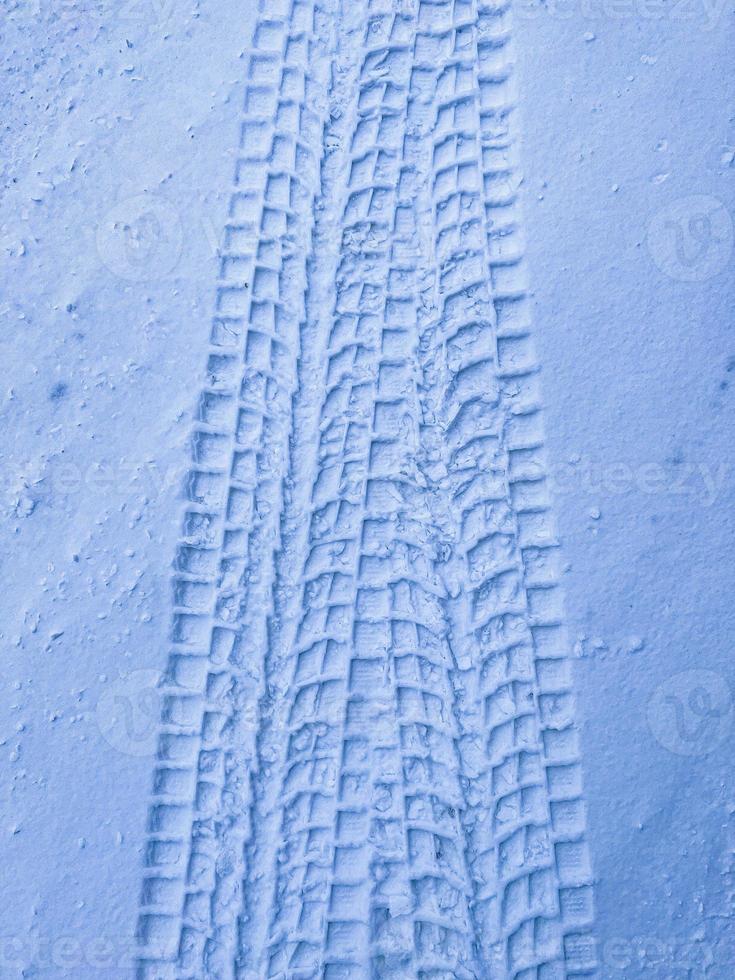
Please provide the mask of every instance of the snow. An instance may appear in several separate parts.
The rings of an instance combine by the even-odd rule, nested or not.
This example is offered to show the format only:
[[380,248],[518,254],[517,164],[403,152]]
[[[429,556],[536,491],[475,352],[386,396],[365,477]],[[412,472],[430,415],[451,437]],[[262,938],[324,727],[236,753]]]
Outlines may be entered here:
[[[145,909],[169,901],[142,883],[159,813],[152,794],[171,653],[174,609],[201,601],[193,588],[171,582],[181,540],[191,439],[207,377],[212,313],[238,275],[224,231],[231,209],[250,59],[290,4],[265,0],[260,37],[254,35],[258,3],[165,0],[6,0],[0,21],[3,121],[0,131],[0,342],[5,373],[0,392],[2,549],[0,756],[5,766],[0,826],[5,901],[0,917],[0,976],[134,977],[141,921],[159,939],[170,935]],[[735,801],[732,789],[733,378],[732,299],[735,134],[733,130],[732,3],[575,2],[539,4],[517,0],[513,17],[523,170],[523,220],[544,411],[546,470],[562,544],[561,574],[576,693],[589,853],[561,851],[556,864],[594,882],[598,976],[606,978],[730,977],[735,954],[732,914]],[[341,44],[332,101],[309,106],[328,123],[320,191],[310,212],[297,214],[295,254],[307,248],[313,216],[318,244],[296,402],[293,472],[262,531],[266,552],[284,508],[283,549],[258,572],[253,647],[269,651],[270,694],[253,667],[252,693],[237,705],[233,757],[246,773],[251,742],[266,762],[281,757],[290,689],[279,673],[301,587],[316,450],[322,396],[337,263],[335,224],[349,171],[348,142],[365,17],[356,1],[339,22]],[[247,845],[237,795],[224,803],[216,879],[235,894],[213,891],[220,952],[178,976],[225,976],[233,968],[237,914],[245,907],[264,946],[272,885],[297,880],[298,856],[280,847],[280,769],[263,764],[254,774],[260,830]],[[459,635],[469,612],[440,437],[442,384],[429,332],[417,366],[424,407],[437,412],[422,451],[413,451],[413,421],[384,412],[384,426],[402,425],[402,448],[372,454],[376,464],[420,482],[415,513],[448,549],[440,567],[451,629]],[[390,740],[402,700],[360,656],[356,640],[351,675],[378,718],[375,753],[384,772],[350,761],[347,775],[375,783],[367,809],[376,827],[387,812],[409,749]],[[374,843],[375,906],[389,893],[387,922],[399,921],[429,894],[409,893],[406,867],[439,864],[414,831],[398,874],[389,876],[392,837]],[[453,691],[442,688],[437,663],[429,670],[436,691],[457,706],[452,722],[473,730],[472,645],[457,644]],[[273,600],[285,619],[261,639],[270,573],[284,588]],[[419,120],[416,157],[428,190],[432,122]],[[372,1],[376,48],[386,10],[414,17],[418,3]],[[492,951],[468,966],[458,939],[454,975],[485,977]],[[437,249],[427,211],[404,246]],[[569,938],[564,977],[588,957],[584,929],[577,949]],[[477,852],[472,820],[484,811],[481,799],[455,834]],[[441,282],[460,283],[470,267],[454,252]],[[405,205],[411,194],[389,165],[384,181]],[[179,659],[177,683],[197,686],[197,665]],[[370,526],[377,551],[393,549],[392,531]],[[385,600],[355,591],[348,616],[360,619],[364,603]],[[378,383],[400,392],[406,378],[384,367]],[[488,707],[489,723],[515,707],[501,696]],[[397,330],[382,341],[396,361],[405,356]],[[461,795],[451,765],[436,792]],[[327,789],[327,820],[339,822],[342,802]],[[430,262],[423,295],[429,307],[438,300]],[[259,955],[241,941],[242,977]],[[440,9],[421,3],[420,31]],[[407,69],[398,57],[386,71],[396,82]],[[406,697],[408,717],[421,717],[416,694]],[[319,724],[330,725],[330,709],[316,707]],[[299,752],[316,754],[303,729]],[[492,559],[476,551],[478,576]],[[349,254],[369,247],[355,234]],[[241,662],[234,688],[246,691]],[[420,288],[396,275],[397,289]],[[390,942],[412,945],[397,929]],[[289,898],[272,919],[290,914]]]
[[[3,164],[2,218],[2,416],[5,435],[2,464],[3,690],[0,708],[5,771],[1,846],[6,869],[1,935],[20,939],[3,968],[48,966],[51,976],[132,976],[144,833],[151,786],[152,744],[109,745],[98,715],[112,696],[125,694],[126,677],[147,679],[164,671],[169,628],[170,569],[180,525],[181,487],[188,464],[186,448],[202,372],[215,286],[216,252],[229,196],[252,12],[229,2],[173,5],[17,4],[2,13],[3,122],[0,152]],[[172,234],[173,252],[134,246],[128,262],[106,247],[110,223],[139,218],[143,199]],[[154,723],[145,701],[134,722],[143,731]]]
[[[691,15],[679,21],[672,9],[653,20],[594,18],[595,44],[582,42],[578,16],[565,21],[541,16],[517,28],[523,98],[528,253],[535,296],[536,339],[543,373],[549,457],[562,467],[556,506],[569,570],[565,580],[569,627],[581,650],[576,673],[592,855],[595,868],[598,948],[603,978],[685,976],[724,978],[732,973],[734,937],[731,916],[733,817],[730,762],[732,748],[733,522],[734,443],[732,438],[733,274],[732,220],[735,180],[728,149],[735,141],[732,116],[733,82],[728,66],[733,9],[726,4],[712,25],[698,5],[687,5]],[[681,733],[695,735],[702,725],[705,738],[682,743]]]

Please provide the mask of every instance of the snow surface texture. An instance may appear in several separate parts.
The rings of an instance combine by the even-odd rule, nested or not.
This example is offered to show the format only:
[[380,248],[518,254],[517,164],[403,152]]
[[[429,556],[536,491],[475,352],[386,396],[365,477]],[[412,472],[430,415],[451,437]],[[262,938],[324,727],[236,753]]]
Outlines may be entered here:
[[[11,870],[0,924],[0,975],[143,978],[491,978],[732,977],[731,445],[718,425],[728,403],[727,273],[732,271],[732,85],[723,78],[731,10],[703,7],[696,33],[682,20],[474,0],[266,0],[244,3],[7,3],[1,31],[8,122],[2,132],[5,598],[1,742],[10,772],[3,803],[3,865]],[[694,45],[705,65],[702,86],[730,85],[705,108],[696,79],[686,85],[676,129],[663,119],[656,88],[640,97],[655,120],[622,137],[593,120],[657,65],[675,77]],[[521,183],[516,158],[520,114],[531,187],[524,204],[537,294],[528,294],[522,256]],[[657,197],[684,155],[681,133],[716,133],[675,194]],[[551,453],[545,454],[538,369],[528,330],[535,317],[547,369]],[[643,190],[625,156],[650,143],[657,164]],[[569,654],[580,672],[586,793],[583,787]],[[574,169],[597,151],[607,157],[589,188]],[[571,543],[561,550],[555,534],[550,489]],[[567,630],[558,583],[565,571],[574,630]],[[587,803],[599,913],[595,917],[587,842]],[[636,343],[645,309],[650,372]],[[597,230],[591,245],[569,217]],[[605,543],[609,504],[618,534]]]

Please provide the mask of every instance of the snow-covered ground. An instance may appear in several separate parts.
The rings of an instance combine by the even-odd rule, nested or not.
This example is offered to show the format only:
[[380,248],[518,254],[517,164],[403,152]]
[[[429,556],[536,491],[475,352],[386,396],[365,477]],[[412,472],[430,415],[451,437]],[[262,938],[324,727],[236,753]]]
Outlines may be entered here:
[[[515,266],[473,291],[471,255],[495,253],[475,236],[481,199],[489,229],[503,225],[493,202],[515,192],[515,181],[488,177],[492,154],[473,157],[472,134],[493,143],[485,111],[504,108],[505,28],[474,5],[384,0],[320,4],[305,115],[293,118],[299,73],[276,119],[267,57],[290,32],[295,65],[312,3],[142,0],[5,0],[0,16],[3,123],[0,129],[0,341],[2,348],[2,642],[0,858],[4,874],[0,977],[133,977],[135,960],[184,935],[178,972],[152,965],[145,976],[307,976],[328,954],[305,954],[303,972],[284,972],[297,933],[329,951],[329,967],[371,955],[375,976],[419,976],[433,956],[446,976],[553,978],[590,974],[587,882],[594,877],[597,975],[605,979],[731,978],[733,969],[732,633],[735,151],[732,3],[517,2],[513,27],[523,168],[523,222],[545,414],[546,470],[562,541],[561,577],[575,681],[584,787],[575,764],[554,767],[548,738],[575,720],[565,692],[543,698],[554,657],[526,684],[523,664],[475,654],[465,628],[475,610],[523,597],[519,629],[535,628],[535,540],[519,545],[537,502],[522,479],[511,484],[509,518],[484,500],[484,529],[466,531],[451,474],[456,460],[481,478],[502,456],[473,455],[495,388],[506,423],[524,396],[511,336],[497,338],[495,380],[461,371],[475,351],[472,325],[501,321],[503,290],[518,290]],[[178,646],[199,596],[183,563],[200,560],[209,530],[183,526],[184,496],[218,492],[192,485],[190,440],[199,420],[222,428],[210,343],[213,310],[239,311],[238,275],[265,309],[279,260],[281,319],[269,328],[302,336],[292,424],[277,386],[265,393],[272,427],[249,436],[264,445],[255,510],[230,514],[224,585],[239,576],[237,526],[254,530],[245,598],[218,590],[218,620],[232,624],[242,650],[228,655],[211,635],[208,682]],[[338,495],[363,494],[359,571],[345,584],[340,553],[317,554],[320,530],[308,521],[315,468],[336,453],[346,468]],[[266,173],[247,159],[263,118],[312,147],[324,123],[322,170],[299,157],[288,202],[272,165],[265,200],[288,221],[251,234],[247,193]],[[520,822],[512,847],[484,826],[488,764],[469,750],[493,731],[496,752],[509,723],[522,750],[545,732],[546,775],[516,774],[495,818]],[[360,838],[346,815],[363,810],[371,830],[348,847],[353,874],[366,862],[367,899],[344,880],[329,894],[300,880],[299,829],[325,861],[320,818]],[[349,682],[338,688],[340,659],[309,665],[303,636],[341,630],[345,614],[352,623]],[[381,673],[377,629],[389,599],[391,620],[422,614],[440,639],[420,633],[413,663],[396,631]],[[279,753],[292,750],[313,791],[311,817],[289,810]],[[506,558],[524,581],[500,584],[479,544],[508,519],[514,529]],[[362,293],[355,344],[333,282],[372,283],[378,298]],[[398,554],[401,535],[410,539],[411,572],[386,586],[369,559]],[[370,450],[360,442],[361,390],[374,383],[373,403],[414,407],[374,414]],[[192,751],[174,732],[197,730],[198,787],[165,755]],[[187,842],[189,867],[153,874],[178,837]],[[382,112],[407,128],[353,134],[356,120]],[[335,378],[352,384],[352,408],[321,397]],[[371,913],[370,934],[346,928],[350,908]],[[394,480],[387,498],[366,492],[367,477]],[[328,741],[332,709],[341,714],[342,751]],[[493,874],[507,877],[501,912],[492,906]],[[377,222],[341,243],[340,232],[352,219]],[[453,927],[428,929],[431,901]],[[214,474],[217,450],[201,439],[199,453]],[[296,651],[308,680],[287,679]],[[271,365],[299,353],[273,346]],[[192,801],[165,813],[164,795]],[[251,336],[268,333],[250,307]],[[334,43],[338,70],[330,87],[327,68]],[[343,417],[356,423],[351,437],[337,434]],[[224,748],[231,766],[223,776],[215,755]],[[473,184],[472,160],[484,168],[481,188]],[[545,825],[532,840],[525,814]]]
[[517,24],[523,95],[528,251],[534,288],[537,348],[543,369],[547,433],[560,530],[570,569],[565,579],[568,620],[580,659],[575,662],[592,854],[596,877],[597,932],[603,977],[730,977],[735,969],[735,927],[732,922],[735,801],[732,788],[733,578],[735,442],[732,438],[735,384],[733,213],[735,204],[735,80],[728,64],[733,38],[733,7],[726,4],[712,24],[695,4],[661,7],[655,17],[631,16],[580,16],[582,5],[568,4],[570,20],[541,13]]
[[[5,868],[2,934],[12,939],[3,969],[48,967],[51,976],[129,976],[140,897],[142,854],[159,711],[147,701],[149,674],[142,674],[143,701],[133,698],[132,744],[103,733],[110,698],[126,697],[123,677],[141,670],[159,674],[165,668],[170,620],[170,569],[180,525],[182,482],[188,467],[187,445],[203,369],[215,290],[216,256],[230,194],[244,81],[243,73],[254,13],[247,4],[208,1],[204,4],[10,4],[2,13],[2,347],[7,382],[3,387],[3,665],[2,736],[4,757],[2,851]],[[133,232],[118,237],[128,251],[116,251],[109,233],[115,222],[130,223]],[[109,956],[128,971],[112,971]]]

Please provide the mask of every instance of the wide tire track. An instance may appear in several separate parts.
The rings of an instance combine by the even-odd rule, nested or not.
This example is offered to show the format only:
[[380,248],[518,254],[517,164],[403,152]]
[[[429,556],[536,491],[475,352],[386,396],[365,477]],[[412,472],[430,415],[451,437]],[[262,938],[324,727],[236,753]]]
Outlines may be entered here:
[[591,874],[584,837],[585,815],[554,531],[545,479],[538,374],[530,335],[519,210],[510,14],[506,0],[262,0],[249,63],[240,156],[222,257],[207,384],[201,398],[182,543],[178,551],[171,653],[149,828],[140,928],[142,978],[377,978],[559,980],[594,973]]

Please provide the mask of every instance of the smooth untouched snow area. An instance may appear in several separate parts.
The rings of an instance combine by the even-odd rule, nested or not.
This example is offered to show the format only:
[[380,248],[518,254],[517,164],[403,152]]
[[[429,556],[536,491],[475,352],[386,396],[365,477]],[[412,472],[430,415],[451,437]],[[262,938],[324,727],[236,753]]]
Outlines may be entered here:
[[[186,894],[217,894],[214,914],[192,900],[180,923],[145,910],[181,907],[180,893],[142,884],[152,845],[159,837],[153,791],[161,713],[184,710],[183,701],[163,703],[157,684],[170,666],[173,609],[197,602],[193,588],[172,593],[214,310],[237,271],[221,258],[232,252],[226,238],[258,3],[6,0],[0,13],[3,122],[1,127],[2,573],[0,746],[5,764],[0,808],[4,906],[0,914],[0,977],[135,977],[136,929],[148,928],[148,949],[203,918],[218,939],[209,958],[171,974],[154,965],[145,976],[227,976],[218,953],[240,949],[240,976],[270,975],[236,933],[238,864],[216,850],[201,878],[215,883],[190,886]],[[515,973],[521,977],[731,978],[735,969],[732,636],[735,343],[733,342],[734,84],[732,3],[516,3],[513,36],[517,62],[518,125],[524,174],[522,219],[541,377],[547,474],[562,544],[561,567],[585,789],[587,853],[563,851],[582,890],[594,879],[596,969],[585,936],[554,959],[560,972]],[[347,133],[362,41],[361,3],[331,27],[342,40],[340,85],[331,102],[308,107],[333,114],[321,189],[323,209],[295,210],[296,258],[309,240],[309,221],[325,236],[314,267],[314,324],[332,322],[329,265],[349,168]],[[426,941],[454,958],[443,976],[511,976],[485,945],[480,965],[461,958],[470,940]],[[387,937],[396,960],[373,960],[377,976],[418,976],[413,940],[398,929]],[[297,432],[320,413],[318,344],[306,351]],[[437,495],[430,519],[453,535],[455,516],[440,475],[442,456],[417,468]],[[278,796],[249,855],[255,869],[273,865],[280,844]],[[310,488],[285,499],[294,556],[303,555]],[[462,625],[462,569],[450,560],[442,579],[450,621]],[[375,19],[417,16],[419,33],[442,6],[373,3]],[[265,935],[272,881],[255,876],[245,898]],[[400,58],[386,70],[399,91],[383,91],[384,104],[413,98]],[[253,736],[256,698],[238,702],[234,738]],[[409,886],[398,874],[385,921],[402,921]],[[393,742],[374,748],[383,775],[407,761]],[[436,122],[419,121],[417,159],[431,161]],[[419,838],[419,815],[407,847],[417,867],[441,866],[435,840],[433,854],[410,850]],[[398,239],[431,282],[425,239]],[[239,781],[229,799],[233,836],[221,839],[240,853]],[[580,825],[579,811],[556,804],[550,833]],[[515,926],[476,923],[466,935],[491,936],[503,946]],[[410,425],[404,429],[405,452],[382,461],[403,474],[413,465]],[[425,405],[439,406],[443,375],[425,374]],[[372,843],[371,870],[386,871],[390,839]],[[277,710],[259,752],[281,751]],[[301,570],[287,549],[277,572],[287,585]],[[284,883],[299,877],[292,852],[278,855]],[[463,279],[463,253],[452,253],[443,272]],[[254,774],[266,795],[279,793],[267,767]],[[461,793],[447,764],[436,790]],[[477,855],[469,817],[455,834]],[[458,698],[453,724],[478,726]],[[294,475],[309,475],[313,454],[296,455]],[[397,163],[373,179],[397,189]],[[353,585],[351,616],[369,599]],[[471,20],[475,5],[456,4],[454,16]],[[415,191],[418,210],[438,172]],[[371,698],[375,675],[355,668]],[[276,21],[286,5],[264,0]],[[302,730],[299,752],[317,752]],[[374,820],[380,821],[380,793],[372,795]]]

